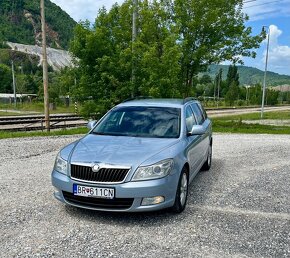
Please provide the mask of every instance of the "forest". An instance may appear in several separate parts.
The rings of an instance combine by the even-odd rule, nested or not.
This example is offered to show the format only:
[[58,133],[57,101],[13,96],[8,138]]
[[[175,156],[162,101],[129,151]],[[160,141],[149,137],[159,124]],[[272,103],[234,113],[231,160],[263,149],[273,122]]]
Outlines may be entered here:
[[[38,0],[0,0],[0,48],[3,47],[3,41],[9,41],[17,43],[36,45],[40,43],[41,39],[39,35],[41,29],[40,16],[40,8]],[[46,9],[47,37],[48,45],[52,47],[67,49],[76,23],[72,18],[59,7],[50,1],[49,0],[45,0]]]

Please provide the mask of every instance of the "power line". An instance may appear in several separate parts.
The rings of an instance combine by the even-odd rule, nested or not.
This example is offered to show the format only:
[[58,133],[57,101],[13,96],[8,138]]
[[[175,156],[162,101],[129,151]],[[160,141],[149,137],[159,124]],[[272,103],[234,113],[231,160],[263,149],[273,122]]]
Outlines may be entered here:
[[244,7],[244,9],[254,7],[266,5],[273,4],[274,3],[284,1],[282,0],[275,0],[277,1],[268,2],[260,4],[248,6]]
[[245,4],[246,3],[254,2],[258,0],[247,0],[242,2]]

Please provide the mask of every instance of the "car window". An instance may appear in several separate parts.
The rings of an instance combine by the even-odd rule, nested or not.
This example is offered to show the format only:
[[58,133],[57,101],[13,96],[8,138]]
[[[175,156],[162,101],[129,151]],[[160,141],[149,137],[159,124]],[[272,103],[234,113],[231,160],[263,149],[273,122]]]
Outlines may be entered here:
[[199,103],[197,103],[199,107],[203,114],[205,120],[206,118],[207,120],[207,114],[203,106]]
[[193,125],[196,125],[197,124],[191,108],[189,107],[191,106],[187,106],[186,109],[186,126],[187,132],[190,132],[192,129]]
[[121,136],[142,137],[165,138],[178,138],[180,134],[180,108],[158,107],[147,107],[133,106],[131,107],[118,107],[109,112],[106,116],[95,128],[92,133],[96,134]]
[[200,126],[203,123],[205,119],[204,116],[202,112],[196,103],[192,103],[194,104],[191,104],[191,107],[197,120],[197,122]]

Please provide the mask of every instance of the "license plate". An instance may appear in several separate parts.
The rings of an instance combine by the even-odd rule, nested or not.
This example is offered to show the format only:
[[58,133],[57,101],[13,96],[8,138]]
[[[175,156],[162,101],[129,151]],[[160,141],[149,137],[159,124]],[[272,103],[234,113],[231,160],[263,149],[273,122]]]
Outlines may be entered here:
[[89,197],[102,198],[113,199],[115,196],[115,189],[113,188],[107,188],[93,187],[80,185],[74,184],[73,187],[73,194],[77,196]]

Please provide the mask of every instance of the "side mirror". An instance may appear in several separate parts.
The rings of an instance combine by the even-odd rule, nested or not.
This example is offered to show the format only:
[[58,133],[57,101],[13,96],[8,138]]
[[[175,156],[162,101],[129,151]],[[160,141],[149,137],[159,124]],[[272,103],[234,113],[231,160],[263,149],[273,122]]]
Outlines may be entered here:
[[90,131],[93,127],[94,129],[95,124],[96,126],[97,121],[93,120],[91,121],[89,121],[87,125],[87,127]]
[[188,134],[189,136],[196,135],[201,135],[205,134],[206,130],[202,125],[193,125],[192,129]]

